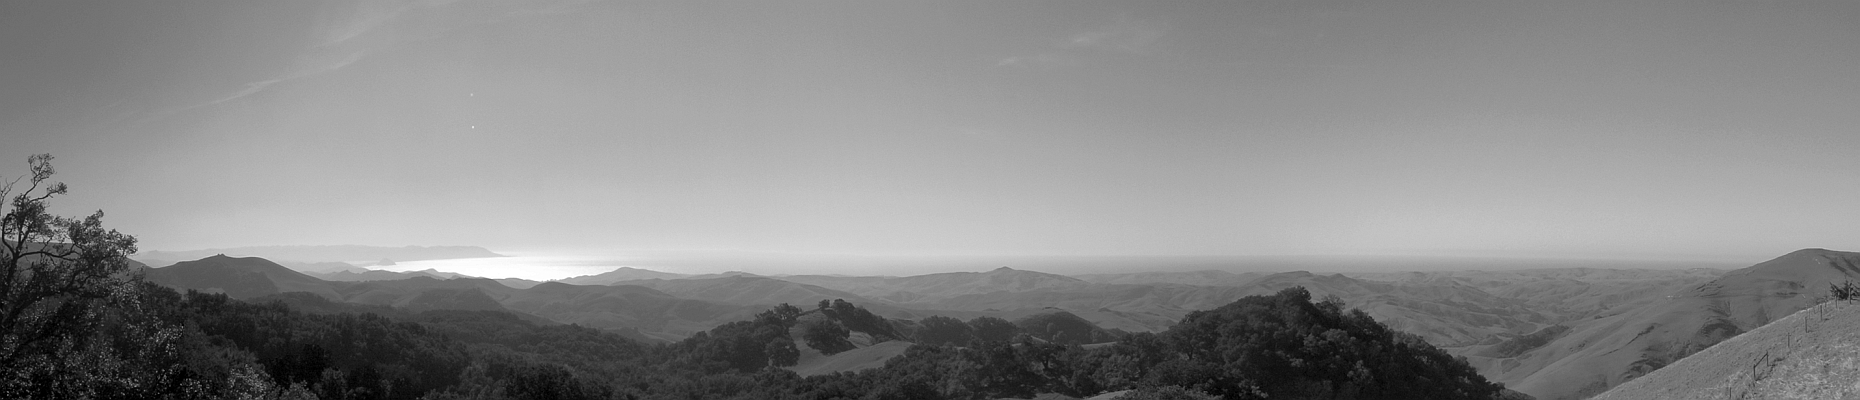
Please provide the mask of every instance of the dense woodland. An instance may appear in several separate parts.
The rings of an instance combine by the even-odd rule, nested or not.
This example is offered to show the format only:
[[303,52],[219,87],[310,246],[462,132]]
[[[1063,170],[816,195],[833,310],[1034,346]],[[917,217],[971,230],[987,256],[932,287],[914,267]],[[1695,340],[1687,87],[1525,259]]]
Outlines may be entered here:
[[[1129,398],[1328,399],[1489,399],[1501,391],[1467,365],[1414,336],[1394,331],[1334,299],[1314,302],[1302,286],[1245,298],[1217,309],[1193,313],[1165,332],[1128,334],[1102,330],[1067,313],[1012,322],[987,316],[965,321],[940,316],[914,321],[887,320],[844,300],[822,301],[809,309],[785,304],[674,343],[646,345],[604,330],[543,322],[505,311],[412,310],[334,302],[310,293],[292,292],[240,301],[223,294],[184,292],[145,281],[125,257],[136,251],[135,238],[101,227],[101,212],[82,219],[48,215],[45,201],[66,191],[63,185],[44,182],[52,173],[48,156],[34,156],[28,188],[0,187],[0,198],[13,193],[0,224],[0,398],[521,399],[984,399],[1063,395],[1077,398],[1132,388]],[[906,340],[918,343],[878,368],[805,377],[780,367],[795,365],[803,346],[827,354],[853,349],[853,333],[868,341]]]

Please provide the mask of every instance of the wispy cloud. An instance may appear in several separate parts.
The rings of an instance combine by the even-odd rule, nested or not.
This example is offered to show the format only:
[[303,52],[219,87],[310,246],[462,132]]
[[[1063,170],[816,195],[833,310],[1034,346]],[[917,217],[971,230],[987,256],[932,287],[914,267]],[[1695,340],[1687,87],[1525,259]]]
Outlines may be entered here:
[[421,7],[437,7],[447,5],[454,1],[365,1],[355,3],[355,8],[346,10],[336,10],[337,15],[321,20],[322,39],[318,47],[334,45],[353,40],[377,29],[409,12]]
[[289,74],[278,78],[245,83],[239,90],[207,101],[168,108],[150,113],[139,119],[137,123],[147,122],[164,118],[176,114],[196,109],[218,105],[259,93],[276,84],[322,74],[345,67],[361,59],[364,53],[360,52],[353,52],[342,55],[338,58],[320,60],[295,69]]
[[1043,70],[1076,66],[1081,63],[1082,58],[1093,52],[1112,52],[1130,54],[1143,54],[1155,43],[1167,34],[1167,24],[1145,20],[1136,20],[1120,17],[1117,21],[1097,29],[1073,34],[1047,48],[1025,55],[1006,57],[997,62],[996,66]]
[[1133,53],[1140,53],[1165,35],[1166,28],[1163,24],[1142,20],[1131,20],[1127,18],[1121,18],[1114,23],[1101,29],[1072,35],[1061,47],[1082,49],[1093,48]]
[[161,118],[185,111],[222,104],[260,93],[279,84],[332,72],[354,64],[370,54],[380,52],[407,42],[434,39],[468,26],[499,22],[523,16],[550,15],[572,12],[573,7],[597,0],[543,0],[498,2],[486,7],[471,7],[467,10],[450,10],[460,0],[429,0],[381,1],[370,0],[353,2],[353,7],[332,10],[315,31],[316,43],[305,50],[286,72],[275,78],[245,83],[237,90],[210,100],[150,113],[142,122]]

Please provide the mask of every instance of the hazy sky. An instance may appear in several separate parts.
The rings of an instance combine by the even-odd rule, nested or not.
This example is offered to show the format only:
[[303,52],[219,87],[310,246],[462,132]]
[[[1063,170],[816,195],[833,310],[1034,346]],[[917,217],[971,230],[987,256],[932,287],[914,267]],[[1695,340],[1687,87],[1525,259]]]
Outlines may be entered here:
[[30,153],[51,152],[71,194],[55,205],[65,215],[105,209],[108,225],[139,236],[146,250],[285,244],[478,245],[499,249],[704,249],[872,255],[1180,255],[1447,254],[1764,259],[1803,247],[1860,248],[1860,1],[1739,0],[1046,2],[760,1],[694,2],[415,1],[4,1],[0,8],[0,175],[19,176]]

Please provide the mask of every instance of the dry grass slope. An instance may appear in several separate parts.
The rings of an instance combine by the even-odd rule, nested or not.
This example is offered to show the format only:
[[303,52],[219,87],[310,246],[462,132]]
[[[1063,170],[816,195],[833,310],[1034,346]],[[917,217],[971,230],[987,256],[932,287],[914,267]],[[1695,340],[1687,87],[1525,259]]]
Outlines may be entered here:
[[1642,377],[1625,383],[1592,399],[1599,400],[1684,399],[1714,400],[1719,399],[1860,399],[1860,303],[1837,301],[1810,308],[1725,341]]
[[822,355],[816,350],[806,347],[805,343],[797,342],[797,347],[802,349],[803,355],[797,364],[786,368],[804,376],[810,376],[841,372],[852,372],[885,366],[886,361],[901,354],[913,344],[909,342],[899,341],[889,341],[830,355]]
[[1805,248],[1747,268],[1732,271],[1716,279],[1671,294],[1651,304],[1617,314],[1606,314],[1584,321],[1566,322],[1572,331],[1542,347],[1513,358],[1486,364],[1488,374],[1496,367],[1498,380],[1511,388],[1545,400],[1570,400],[1587,398],[1667,366],[1697,352],[1815,304],[1814,296],[1824,294],[1829,283],[1860,279],[1860,253]]

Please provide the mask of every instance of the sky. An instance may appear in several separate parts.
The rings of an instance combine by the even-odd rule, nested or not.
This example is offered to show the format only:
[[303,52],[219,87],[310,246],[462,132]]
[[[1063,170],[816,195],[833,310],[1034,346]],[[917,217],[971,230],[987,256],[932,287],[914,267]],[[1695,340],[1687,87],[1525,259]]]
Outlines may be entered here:
[[23,176],[29,154],[49,153],[71,192],[53,205],[63,215],[105,210],[107,225],[139,237],[145,251],[268,245],[472,245],[524,251],[690,250],[860,256],[1116,256],[1453,255],[1761,261],[1803,247],[1860,250],[1860,22],[1860,2],[1676,0],[1462,1],[725,1],[20,1],[0,0],[0,176]]

